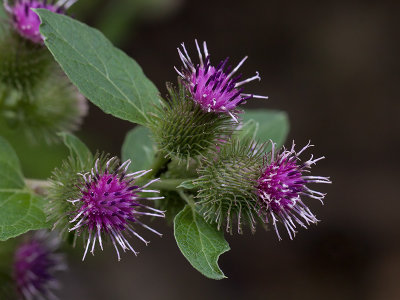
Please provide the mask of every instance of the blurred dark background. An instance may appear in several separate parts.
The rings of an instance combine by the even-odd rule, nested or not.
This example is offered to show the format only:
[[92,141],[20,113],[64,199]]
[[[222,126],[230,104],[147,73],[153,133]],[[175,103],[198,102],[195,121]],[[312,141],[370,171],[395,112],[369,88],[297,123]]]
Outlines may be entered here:
[[[112,299],[372,299],[400,299],[400,263],[399,220],[400,205],[396,186],[400,179],[398,157],[400,142],[398,117],[400,110],[399,91],[400,47],[398,25],[400,6],[398,1],[275,1],[181,0],[91,1],[81,0],[74,7],[76,17],[100,29],[141,65],[149,78],[155,82],[162,94],[166,94],[165,81],[175,81],[177,76],[172,66],[181,66],[176,48],[184,41],[194,56],[194,39],[206,40],[214,63],[228,56],[236,63],[245,55],[250,56],[241,71],[251,77],[257,69],[261,74],[262,82],[246,86],[253,93],[270,96],[270,100],[252,100],[246,107],[282,109],[288,112],[292,124],[288,144],[294,138],[299,146],[311,139],[315,146],[313,154],[327,156],[313,171],[315,175],[330,176],[334,184],[315,188],[328,193],[324,206],[312,200],[306,201],[322,222],[306,231],[301,229],[293,242],[286,238],[279,243],[274,233],[259,229],[255,235],[227,236],[232,250],[221,256],[220,265],[229,278],[218,282],[206,279],[193,269],[180,253],[174,241],[172,228],[159,221],[153,226],[165,233],[163,239],[152,238],[152,243],[137,258],[127,253],[118,264],[112,248],[80,262],[81,249],[70,257],[70,272],[65,274],[61,299],[105,300]],[[119,155],[125,133],[133,127],[130,123],[113,118],[92,106],[79,135],[94,149],[102,149]]]

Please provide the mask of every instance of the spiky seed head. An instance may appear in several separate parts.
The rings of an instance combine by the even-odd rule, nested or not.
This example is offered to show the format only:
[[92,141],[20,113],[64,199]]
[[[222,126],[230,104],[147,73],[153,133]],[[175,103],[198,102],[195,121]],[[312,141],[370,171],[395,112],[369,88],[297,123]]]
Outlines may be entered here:
[[237,139],[233,139],[221,147],[219,151],[216,151],[215,155],[204,159],[198,170],[199,178],[193,181],[198,191],[196,197],[198,200],[197,204],[206,221],[217,224],[218,229],[225,225],[226,231],[232,233],[233,223],[237,222],[238,233],[242,233],[242,224],[248,224],[254,233],[256,223],[258,208],[256,182],[259,175],[263,155],[267,146],[266,144],[259,144],[251,140],[240,141]]
[[[145,197],[146,193],[156,193],[160,191],[147,189],[147,187],[159,179],[153,179],[142,185],[137,185],[137,179],[150,171],[140,171],[132,173],[126,173],[131,160],[120,163],[116,157],[107,160],[104,155],[92,162],[91,169],[74,170],[69,174],[59,176],[61,171],[55,171],[49,196],[50,202],[49,212],[53,211],[53,220],[58,218],[54,226],[63,226],[62,230],[74,233],[75,239],[79,236],[84,235],[85,251],[83,257],[83,261],[89,249],[93,255],[97,243],[103,250],[103,240],[110,240],[114,247],[120,260],[119,246],[123,251],[132,251],[135,255],[138,254],[127,239],[133,235],[148,245],[146,240],[136,232],[137,224],[161,236],[157,231],[142,223],[140,217],[145,216],[164,217],[164,212],[143,204],[143,200],[157,200],[163,197]],[[75,162],[71,158],[64,166],[74,167]],[[60,208],[64,210],[63,214],[57,216],[56,212],[60,213]]]
[[151,129],[159,150],[168,157],[177,159],[180,161],[184,160],[188,165],[192,158],[198,157],[207,153],[210,149],[214,149],[221,139],[225,139],[232,134],[233,127],[231,118],[227,115],[213,112],[209,113],[205,111],[195,102],[190,100],[191,96],[187,89],[181,83],[176,90],[172,85],[168,84],[167,87],[170,95],[168,101],[162,100],[161,105],[153,116],[152,121],[149,125]]
[[1,32],[0,37],[0,81],[2,85],[19,90],[28,90],[34,87],[50,74],[57,65],[49,52],[46,48],[28,41],[12,31],[9,24],[0,24],[0,28]]
[[69,132],[78,129],[84,117],[87,113],[88,107],[87,101],[77,90],[64,75],[57,70],[54,74],[43,79],[41,83],[37,85],[29,91],[11,88],[9,86],[0,84],[0,102],[2,105],[2,110],[0,114],[0,119],[4,120],[10,125],[11,133],[24,135],[34,142],[44,140],[49,143],[60,140],[56,133],[63,131]]
[[9,25],[0,24],[0,28],[4,31],[0,36],[0,122],[7,124],[12,130],[11,134],[23,134],[33,141],[44,140],[51,142],[58,140],[57,133],[61,131],[72,131],[78,128],[87,112],[88,106],[86,100],[70,82],[50,54],[46,48],[30,42],[8,29]]
[[308,160],[302,162],[299,157],[306,149],[313,146],[309,143],[298,152],[295,151],[295,145],[293,141],[292,147],[288,150],[284,149],[280,153],[276,153],[275,148],[275,144],[272,144],[272,151],[266,156],[264,166],[260,176],[257,181],[258,204],[260,208],[259,212],[263,219],[267,223],[272,222],[279,240],[281,240],[278,228],[278,223],[282,223],[285,227],[291,240],[296,235],[296,224],[306,228],[309,224],[318,222],[317,218],[303,202],[300,196],[305,196],[322,201],[326,194],[309,189],[305,184],[314,183],[331,183],[329,177],[311,176],[306,174],[310,172],[311,166],[325,157],[314,159],[312,154]]

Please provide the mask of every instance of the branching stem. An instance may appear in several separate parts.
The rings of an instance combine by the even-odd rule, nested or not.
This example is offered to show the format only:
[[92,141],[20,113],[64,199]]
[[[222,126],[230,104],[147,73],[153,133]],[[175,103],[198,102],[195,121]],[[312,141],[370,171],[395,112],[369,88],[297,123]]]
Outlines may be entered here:
[[194,200],[181,189],[177,189],[177,191],[181,198],[186,201],[189,206],[194,210],[192,211],[196,211],[195,204]]
[[145,178],[153,178],[160,177],[160,175],[166,171],[166,168],[169,162],[170,162],[170,158],[167,158],[165,154],[166,153],[159,152],[156,157],[151,167],[152,171],[147,174],[146,174]]
[[171,191],[176,191],[178,186],[183,182],[189,180],[189,178],[185,178],[187,179],[161,179],[160,181],[152,183],[151,188],[152,188],[160,190]]

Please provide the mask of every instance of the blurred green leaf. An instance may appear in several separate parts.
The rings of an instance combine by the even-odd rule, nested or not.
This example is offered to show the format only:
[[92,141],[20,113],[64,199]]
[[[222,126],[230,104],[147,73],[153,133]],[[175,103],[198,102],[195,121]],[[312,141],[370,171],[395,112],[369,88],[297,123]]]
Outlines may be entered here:
[[216,227],[206,222],[198,213],[193,210],[190,206],[186,205],[182,211],[175,216],[174,223],[174,235],[177,242],[178,246],[183,254],[193,267],[205,276],[212,279],[222,279],[226,277],[219,267],[218,264],[218,259],[220,255],[230,250],[230,248],[221,231],[218,231]]
[[148,112],[154,110],[154,105],[158,100],[159,92],[152,82],[146,77],[137,63],[123,52],[112,45],[101,32],[69,17],[51,12],[43,9],[36,10],[42,21],[40,30],[45,39],[45,44],[70,79],[86,97],[105,112],[119,118],[143,125],[147,123],[149,119]]
[[53,169],[60,164],[60,162],[68,156],[68,151],[63,144],[48,144],[43,142],[39,143],[33,143],[24,133],[20,128],[15,130],[9,130],[7,126],[0,121],[0,135],[7,139],[7,141],[11,144],[19,159],[22,166],[23,173],[27,178],[45,179],[49,177]]
[[8,142],[0,136],[0,190],[7,189],[21,189],[25,187],[24,179],[21,170],[20,164],[17,156],[15,152]]
[[18,158],[14,151],[7,141],[0,137],[0,242],[29,231],[46,227],[46,217],[43,211],[44,200],[42,198],[32,194],[26,189]]
[[24,233],[30,230],[35,230],[47,227],[46,222],[46,216],[43,211],[44,199],[38,196],[32,194],[27,191],[19,190],[15,190],[13,191],[5,189],[0,189],[0,242]]
[[142,170],[149,169],[153,161],[156,150],[150,137],[150,131],[147,127],[137,126],[128,133],[125,138],[122,148],[122,159],[123,161],[131,159],[132,163],[129,168],[132,172]]
[[243,121],[243,123],[238,126],[239,130],[238,130],[233,134],[235,135],[240,139],[249,138],[254,140],[255,138],[256,140],[256,135],[258,131],[259,127],[259,123],[253,119],[251,119],[247,121]]
[[98,21],[98,27],[111,41],[118,42],[122,40],[128,35],[132,34],[133,24],[139,8],[140,1],[134,0],[124,0],[122,1],[113,1],[107,4],[108,9],[103,11],[102,16]]
[[4,7],[3,3],[0,3],[0,23],[2,20],[3,19],[7,18],[7,15],[5,10]]
[[270,139],[277,144],[278,149],[285,143],[289,130],[290,125],[287,114],[283,111],[273,110],[260,109],[254,110],[247,109],[243,115],[243,125],[240,132],[238,134],[240,138],[250,137],[261,142],[268,142]]
[[70,155],[76,156],[78,158],[82,165],[86,165],[88,161],[92,161],[93,160],[93,156],[91,152],[88,148],[82,141],[72,134],[64,132],[59,134],[62,138],[65,145],[69,148],[70,152]]

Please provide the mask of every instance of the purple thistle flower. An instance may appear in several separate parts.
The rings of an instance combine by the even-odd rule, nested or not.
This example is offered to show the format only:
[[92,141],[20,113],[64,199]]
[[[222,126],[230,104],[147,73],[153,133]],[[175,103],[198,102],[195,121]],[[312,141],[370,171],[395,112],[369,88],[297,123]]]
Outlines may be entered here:
[[222,61],[215,67],[211,65],[210,58],[208,51],[206,42],[203,43],[204,58],[197,41],[195,39],[196,47],[198,52],[200,64],[195,65],[192,61],[185,47],[184,43],[181,44],[182,50],[178,48],[179,55],[183,64],[182,73],[175,66],[175,69],[192,95],[193,100],[199,104],[204,111],[210,112],[229,113],[236,122],[238,120],[235,116],[237,106],[243,103],[250,98],[260,98],[267,99],[269,97],[243,93],[242,85],[255,80],[261,80],[258,71],[253,77],[240,81],[242,74],[235,76],[235,74],[248,57],[244,57],[232,71],[232,66],[227,66],[228,58]]
[[13,22],[15,28],[21,36],[26,38],[32,41],[32,42],[40,44],[43,43],[43,39],[39,31],[40,20],[37,14],[30,9],[40,8],[47,9],[53,12],[64,14],[68,8],[74,4],[78,0],[60,0],[56,1],[38,0],[17,0],[14,6],[12,7],[9,5],[7,0],[5,0],[4,5],[7,12],[12,16]]
[[275,144],[272,142],[272,151],[270,155],[270,160],[264,165],[261,177],[257,180],[257,185],[260,208],[260,215],[264,215],[266,224],[271,219],[279,240],[281,240],[277,226],[278,221],[283,223],[291,240],[295,235],[296,223],[305,228],[311,223],[319,222],[306,205],[301,200],[302,195],[322,201],[326,194],[309,189],[305,184],[312,183],[331,183],[329,177],[313,176],[304,175],[304,173],[309,173],[311,166],[325,157],[314,159],[312,154],[308,161],[300,163],[300,155],[303,151],[312,146],[309,143],[298,152],[294,150],[295,145],[293,141],[292,147],[289,151],[285,149],[280,153],[275,156]]
[[135,185],[136,179],[151,171],[140,171],[128,174],[126,173],[131,161],[127,160],[114,170],[113,166],[116,162],[116,156],[107,161],[104,171],[99,170],[99,159],[96,160],[94,168],[89,172],[85,174],[80,174],[84,180],[84,184],[79,187],[80,193],[80,198],[73,200],[66,200],[74,204],[78,203],[80,206],[71,215],[72,219],[69,223],[75,223],[74,227],[68,230],[76,232],[76,236],[83,232],[87,233],[88,237],[84,254],[83,261],[91,244],[91,253],[94,254],[94,250],[97,240],[103,251],[103,246],[102,239],[108,236],[115,248],[120,261],[120,254],[117,245],[121,247],[123,251],[130,250],[136,255],[139,254],[132,247],[126,238],[131,234],[137,237],[146,244],[150,243],[137,233],[132,225],[136,223],[162,237],[160,233],[139,221],[139,216],[144,215],[159,217],[164,217],[164,212],[145,205],[140,202],[142,200],[154,200],[163,199],[163,197],[143,197],[141,193],[158,193],[159,191],[145,189],[151,184],[160,179],[155,179],[151,180],[142,186]]
[[52,292],[52,289],[56,288],[60,285],[54,276],[55,272],[65,270],[66,267],[64,255],[54,252],[59,246],[60,240],[55,234],[51,234],[43,230],[37,232],[26,242],[18,246],[15,253],[13,268],[13,275],[18,292],[23,299],[58,299]]

